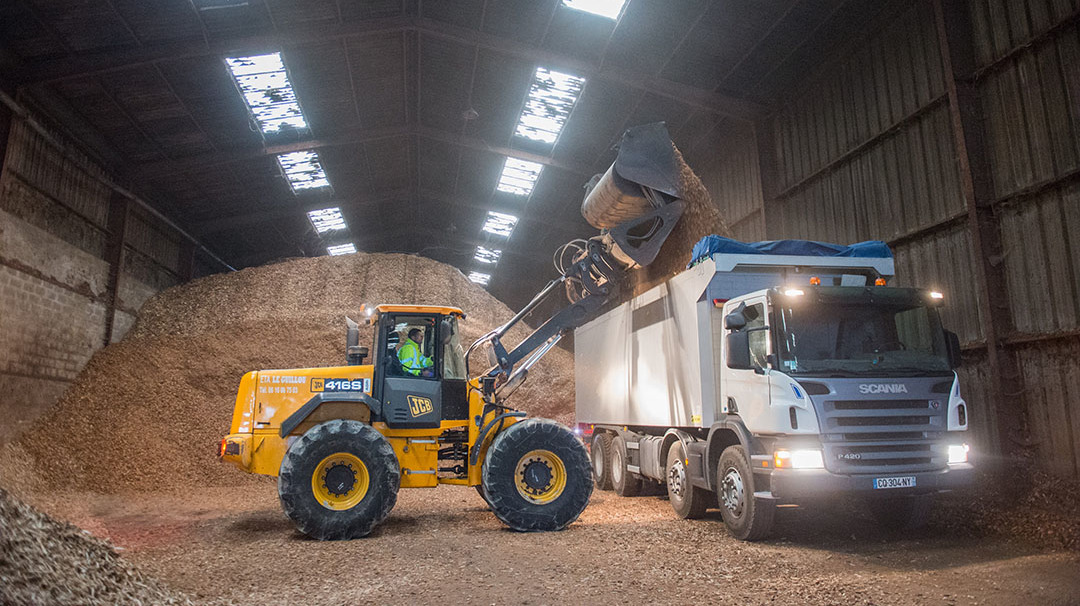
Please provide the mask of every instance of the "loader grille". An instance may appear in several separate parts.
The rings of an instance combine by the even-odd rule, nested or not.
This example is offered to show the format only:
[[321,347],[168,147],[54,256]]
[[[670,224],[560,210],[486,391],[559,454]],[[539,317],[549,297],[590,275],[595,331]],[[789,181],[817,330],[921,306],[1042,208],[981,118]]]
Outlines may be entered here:
[[823,421],[822,436],[827,469],[837,473],[896,473],[929,471],[944,468],[947,463],[947,447],[942,441],[946,427],[946,407],[941,400],[903,400],[873,399],[869,400],[826,400],[822,403]]

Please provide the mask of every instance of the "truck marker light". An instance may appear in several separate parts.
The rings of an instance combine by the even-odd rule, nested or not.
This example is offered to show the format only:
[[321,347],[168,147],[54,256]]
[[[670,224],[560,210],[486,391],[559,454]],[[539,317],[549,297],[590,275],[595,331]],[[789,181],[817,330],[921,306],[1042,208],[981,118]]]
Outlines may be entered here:
[[886,279],[881,277],[880,277],[875,280],[875,286],[886,286]]
[[930,297],[934,299],[943,299],[943,293],[935,291],[931,291],[930,293]]
[[970,449],[969,445],[965,444],[954,444],[948,446],[948,464],[958,464],[967,462],[968,457],[968,453]]
[[803,290],[797,289],[791,288],[793,289],[786,289],[783,293],[787,296],[801,296],[805,294]]
[[815,276],[810,278],[810,285],[814,286],[818,286],[822,283],[820,278]]
[[724,303],[725,303],[730,299],[717,298],[715,298],[712,300],[715,307],[722,307]]

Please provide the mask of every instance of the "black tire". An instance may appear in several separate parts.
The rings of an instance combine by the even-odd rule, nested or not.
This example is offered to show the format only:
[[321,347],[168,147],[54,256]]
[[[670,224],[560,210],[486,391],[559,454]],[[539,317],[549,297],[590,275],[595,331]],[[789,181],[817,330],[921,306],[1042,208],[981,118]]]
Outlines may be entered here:
[[[331,420],[313,427],[291,445],[283,458],[278,479],[278,493],[283,510],[302,533],[319,540],[336,540],[358,538],[368,535],[376,525],[385,519],[395,504],[400,482],[399,464],[391,446],[382,435],[370,426],[355,420]],[[313,476],[327,458],[339,454],[350,455],[360,460],[367,472],[367,487],[360,501],[346,509],[333,509],[320,502],[313,488]],[[352,482],[359,476],[353,472]]]
[[[592,472],[588,454],[584,446],[569,429],[553,421],[542,419],[528,419],[515,424],[497,434],[487,453],[482,469],[483,486],[490,508],[504,524],[517,531],[550,531],[561,530],[576,520],[588,504],[593,488]],[[564,483],[560,489],[558,465],[562,467]],[[545,454],[525,458],[538,452]]]
[[754,479],[745,450],[740,444],[727,447],[722,453],[717,468],[716,480],[718,504],[725,524],[734,537],[740,540],[754,541],[766,538],[772,530],[775,511],[775,502],[771,500],[754,498]]
[[915,530],[925,526],[928,521],[933,505],[934,499],[932,494],[904,496],[888,498],[880,497],[869,499],[867,503],[871,513],[880,526],[890,531],[906,531]]
[[640,476],[630,472],[627,468],[628,457],[625,439],[621,436],[615,436],[612,441],[611,454],[611,465],[612,487],[616,494],[626,497],[638,496],[641,492],[642,484]]
[[482,483],[475,486],[477,492],[481,497],[487,506],[490,508],[490,504],[488,500],[487,496],[484,491]]
[[676,514],[683,519],[698,519],[704,516],[709,505],[710,500],[714,498],[708,491],[692,485],[688,476],[685,463],[686,456],[681,442],[674,442],[669,449],[666,467],[666,484],[669,501]]
[[601,490],[611,490],[612,486],[611,477],[611,453],[612,435],[606,432],[599,432],[593,438],[590,450],[590,455],[595,479],[596,487]]

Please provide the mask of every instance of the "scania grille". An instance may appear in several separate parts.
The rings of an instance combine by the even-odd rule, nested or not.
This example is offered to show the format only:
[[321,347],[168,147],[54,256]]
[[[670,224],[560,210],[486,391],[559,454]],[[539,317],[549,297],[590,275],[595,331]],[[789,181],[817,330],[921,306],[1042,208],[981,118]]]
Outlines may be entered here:
[[947,462],[946,446],[940,441],[945,431],[945,412],[941,402],[932,400],[876,400],[827,400],[823,402],[823,440],[827,468],[838,473],[893,473],[925,471],[943,468]]

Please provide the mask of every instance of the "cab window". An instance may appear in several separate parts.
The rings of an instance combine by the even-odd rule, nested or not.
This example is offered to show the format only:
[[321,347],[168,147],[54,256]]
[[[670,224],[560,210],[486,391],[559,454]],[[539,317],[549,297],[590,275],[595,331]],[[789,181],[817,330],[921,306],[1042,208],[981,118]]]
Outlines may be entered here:
[[747,324],[745,329],[748,333],[751,363],[760,368],[767,368],[768,342],[768,334],[764,304],[760,302],[746,307],[744,314]]

